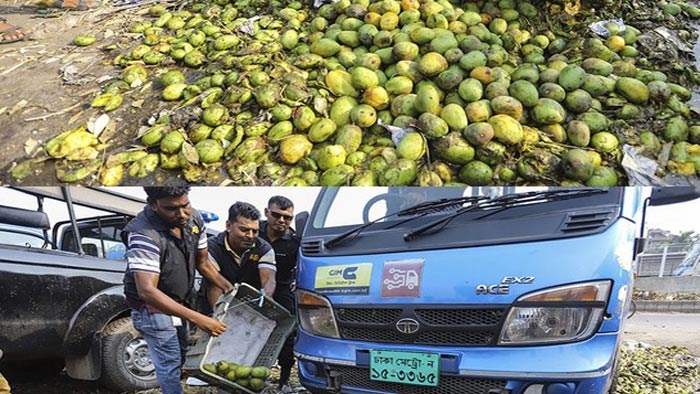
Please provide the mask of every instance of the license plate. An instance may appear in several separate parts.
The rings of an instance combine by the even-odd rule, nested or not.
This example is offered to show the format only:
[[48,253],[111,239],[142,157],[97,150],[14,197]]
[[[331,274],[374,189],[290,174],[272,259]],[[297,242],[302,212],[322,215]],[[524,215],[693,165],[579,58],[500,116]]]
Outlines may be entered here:
[[439,362],[440,358],[439,354],[431,353],[406,352],[400,351],[370,350],[370,379],[372,380],[426,386],[437,386],[439,377]]

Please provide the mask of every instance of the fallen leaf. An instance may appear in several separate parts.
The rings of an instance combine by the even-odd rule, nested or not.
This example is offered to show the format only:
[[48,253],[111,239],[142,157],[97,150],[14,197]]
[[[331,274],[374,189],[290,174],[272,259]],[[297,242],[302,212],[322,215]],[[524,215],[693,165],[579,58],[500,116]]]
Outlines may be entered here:
[[152,82],[148,81],[150,82],[145,83],[141,89],[140,88],[140,92],[144,92],[151,88],[152,84]]
[[137,139],[140,139],[149,129],[149,127],[145,126],[140,126],[140,127],[137,134]]
[[69,125],[74,123],[75,122],[82,116],[83,112],[82,110],[71,117],[67,123],[69,124]]
[[565,12],[570,15],[575,16],[579,11],[581,7],[581,5],[580,0],[575,0],[571,2],[567,1],[565,5]]
[[197,164],[199,161],[199,156],[195,148],[190,144],[186,142],[182,144],[182,151],[187,161],[191,163],[192,164]]
[[139,99],[141,100],[136,100],[131,103],[131,106],[137,108],[142,108],[144,101],[144,99]]
[[109,80],[114,79],[114,77],[110,75],[103,75],[103,76],[96,78],[96,82],[101,84],[102,83]]
[[24,100],[20,100],[10,111],[9,114],[12,115],[23,108],[28,104],[28,101]]
[[88,121],[87,126],[88,130],[94,134],[98,138],[110,121],[108,114],[103,114],[95,119],[92,118]]
[[108,141],[115,135],[116,131],[116,123],[112,120],[110,120],[103,131],[98,138],[103,143]]
[[31,155],[40,144],[39,142],[30,137],[24,144],[24,150],[26,155]]

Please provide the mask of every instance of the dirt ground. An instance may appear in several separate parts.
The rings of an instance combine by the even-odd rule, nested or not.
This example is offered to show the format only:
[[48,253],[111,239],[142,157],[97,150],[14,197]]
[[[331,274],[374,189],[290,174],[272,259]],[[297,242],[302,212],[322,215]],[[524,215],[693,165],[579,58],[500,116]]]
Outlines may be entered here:
[[[145,13],[152,0],[143,0],[140,5],[125,5],[103,4],[95,9],[86,11],[58,11],[47,15],[30,0],[0,0],[0,15],[11,23],[33,31],[31,38],[24,41],[0,45],[0,135],[3,141],[0,145],[0,168],[6,168],[11,163],[22,159],[45,141],[61,132],[78,126],[99,115],[100,110],[89,106],[94,97],[109,80],[119,75],[120,68],[112,66],[109,62],[122,52],[129,49],[134,41],[124,31],[139,14]],[[135,138],[139,128],[151,114],[151,110],[160,103],[145,103],[127,99],[124,106],[109,115],[116,125],[111,145],[128,144]],[[79,47],[72,43],[73,39],[80,34],[94,34],[98,41],[91,46]],[[58,184],[53,170],[48,170],[33,181],[42,184]],[[0,183],[10,183],[11,179],[0,179]]]
[[[72,379],[64,372],[56,376],[44,379],[34,379],[30,381],[24,381],[14,382],[10,381],[12,394],[33,394],[54,393],[61,394],[65,393],[78,394],[116,394],[116,393],[103,387],[97,382]],[[188,385],[184,379],[182,385],[185,394],[227,394],[213,386],[206,386]],[[280,391],[276,389],[278,381],[278,370],[273,368],[273,373],[268,383],[268,387],[264,392],[268,394],[278,394]],[[299,387],[296,366],[292,371],[292,375],[290,381],[295,387]],[[161,394],[161,389],[151,389],[153,390],[140,391],[132,394]],[[307,394],[309,393],[302,389],[300,394]]]

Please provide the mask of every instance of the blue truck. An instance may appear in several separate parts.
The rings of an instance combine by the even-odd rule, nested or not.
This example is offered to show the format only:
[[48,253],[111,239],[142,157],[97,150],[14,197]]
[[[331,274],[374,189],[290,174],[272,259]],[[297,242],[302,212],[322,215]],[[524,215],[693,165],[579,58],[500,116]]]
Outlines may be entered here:
[[698,190],[690,188],[449,188],[323,188],[311,212],[298,215],[296,225],[303,233],[297,278],[298,335],[295,346],[301,383],[313,393],[597,394],[613,392],[623,323],[631,298],[636,256],[643,248],[645,207],[698,198]]

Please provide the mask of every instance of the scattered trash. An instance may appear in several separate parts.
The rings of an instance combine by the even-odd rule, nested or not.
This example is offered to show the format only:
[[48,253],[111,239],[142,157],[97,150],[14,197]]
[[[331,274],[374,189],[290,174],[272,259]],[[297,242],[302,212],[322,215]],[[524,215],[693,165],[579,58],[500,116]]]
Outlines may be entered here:
[[636,148],[630,145],[625,144],[623,147],[624,156],[621,164],[627,174],[629,181],[629,186],[650,186],[654,185],[661,186],[667,186],[662,179],[655,175],[659,165],[657,162],[638,153]]
[[606,38],[612,35],[610,30],[614,25],[619,32],[625,31],[626,27],[622,19],[614,19],[595,22],[589,24],[589,28],[596,34],[602,37]]
[[88,83],[96,79],[92,76],[87,76],[81,75],[78,67],[73,63],[69,63],[60,68],[59,71],[62,79],[65,84],[72,85],[83,85]]

